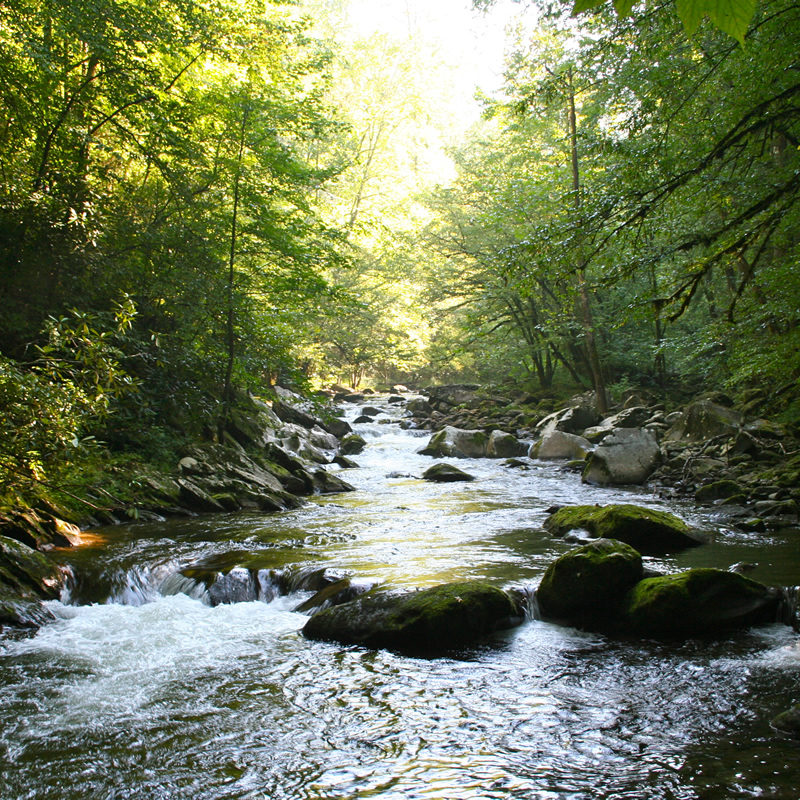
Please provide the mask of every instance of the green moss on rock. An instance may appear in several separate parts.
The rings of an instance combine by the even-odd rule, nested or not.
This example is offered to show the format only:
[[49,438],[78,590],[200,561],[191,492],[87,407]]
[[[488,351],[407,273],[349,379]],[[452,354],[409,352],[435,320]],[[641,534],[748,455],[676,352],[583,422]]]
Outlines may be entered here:
[[570,551],[559,558],[549,566],[536,592],[537,602],[543,616],[561,620],[583,627],[598,627],[610,622],[617,616],[617,609],[628,591],[642,578],[643,572],[641,555],[626,543],[607,539],[599,539],[588,544]]
[[706,484],[698,488],[695,493],[695,499],[701,503],[713,503],[719,500],[725,500],[732,497],[743,494],[742,486],[736,482],[731,480],[725,479]]
[[307,638],[431,656],[475,644],[493,631],[519,624],[522,616],[508,594],[491,585],[475,581],[469,581],[442,585],[409,593],[371,592],[352,601],[324,610],[312,617],[302,630]]
[[544,524],[545,529],[553,535],[562,536],[574,529],[582,529],[588,531],[592,537],[615,539],[627,544],[646,555],[657,555],[693,547],[703,543],[702,538],[690,530],[687,524],[672,514],[630,504],[619,504],[604,506],[585,505],[564,507],[550,515]]
[[778,592],[736,573],[706,568],[640,580],[626,596],[621,623],[624,629],[640,635],[663,637],[673,637],[703,634],[712,634],[729,629],[774,621],[777,616],[779,601]]

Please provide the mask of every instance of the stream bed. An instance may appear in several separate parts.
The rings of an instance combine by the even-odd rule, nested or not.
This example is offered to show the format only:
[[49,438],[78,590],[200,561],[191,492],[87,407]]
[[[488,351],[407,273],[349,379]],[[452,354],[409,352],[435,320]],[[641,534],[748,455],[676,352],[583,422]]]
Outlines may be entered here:
[[[452,798],[728,800],[734,798],[797,800],[800,746],[773,733],[768,720],[800,699],[800,645],[792,629],[779,623],[721,639],[668,643],[616,640],[532,619],[479,648],[447,658],[429,660],[305,640],[299,632],[308,617],[292,611],[310,592],[212,607],[193,596],[163,592],[177,571],[230,553],[257,554],[277,571],[324,567],[395,586],[414,588],[473,577],[505,586],[535,587],[548,563],[571,547],[540,530],[549,507],[556,504],[631,502],[671,511],[714,535],[711,543],[677,556],[644,561],[660,571],[753,562],[753,578],[780,587],[800,584],[800,530],[755,535],[730,529],[708,509],[661,500],[649,492],[591,487],[556,464],[533,461],[518,469],[497,460],[447,459],[478,478],[470,484],[433,484],[417,478],[433,460],[415,453],[429,435],[378,422],[354,426],[369,444],[344,476],[358,491],[312,499],[299,509],[275,514],[231,514],[93,530],[85,546],[61,554],[102,601],[92,603],[81,585],[51,607],[58,619],[35,634],[0,633],[0,800],[31,798],[161,798],[302,800]],[[369,399],[393,417],[400,413],[382,400]]]

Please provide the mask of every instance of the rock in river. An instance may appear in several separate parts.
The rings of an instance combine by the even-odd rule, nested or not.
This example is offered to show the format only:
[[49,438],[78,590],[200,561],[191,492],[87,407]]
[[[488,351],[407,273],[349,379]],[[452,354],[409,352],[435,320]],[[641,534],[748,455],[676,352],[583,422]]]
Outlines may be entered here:
[[586,530],[592,537],[615,539],[624,542],[645,555],[658,555],[678,551],[704,543],[700,535],[691,531],[687,524],[672,514],[629,504],[613,504],[606,506],[593,506],[589,505],[567,506],[556,511],[545,520],[544,527],[552,535],[560,537],[575,529]]
[[649,430],[634,428],[619,428],[613,430],[594,451],[583,474],[584,482],[603,485],[610,484],[641,484],[649,477],[659,463],[661,458],[660,449],[655,437]]
[[618,616],[618,610],[626,594],[643,576],[642,558],[640,554],[624,543],[608,539],[599,539],[563,555],[549,566],[536,592],[537,603],[543,616],[559,620],[582,627],[605,627]]
[[428,468],[421,476],[425,480],[435,482],[466,482],[475,480],[475,477],[454,466],[446,463],[438,463]]
[[519,624],[523,618],[521,612],[507,593],[491,585],[475,581],[468,581],[441,585],[413,592],[370,592],[350,602],[324,610],[312,617],[302,630],[306,638],[433,656],[455,649],[474,645],[494,631]]
[[640,635],[671,638],[716,633],[727,630],[776,621],[781,601],[778,591],[738,574],[724,570],[704,568],[679,573],[643,579],[633,587],[626,598],[621,622],[626,631]]

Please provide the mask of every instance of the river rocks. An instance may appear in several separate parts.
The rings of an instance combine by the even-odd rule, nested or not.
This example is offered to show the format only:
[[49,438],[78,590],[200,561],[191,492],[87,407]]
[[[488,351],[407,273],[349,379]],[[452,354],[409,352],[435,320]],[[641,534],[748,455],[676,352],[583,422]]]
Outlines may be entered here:
[[661,456],[659,446],[653,433],[647,430],[634,428],[619,428],[603,439],[592,454],[583,475],[583,482],[599,484],[642,484],[659,464]]
[[428,417],[432,413],[433,409],[429,402],[422,397],[409,399],[406,404],[406,410],[414,416]]
[[354,455],[362,452],[366,445],[366,440],[358,434],[352,433],[354,434],[349,434],[342,439],[340,446],[340,451],[342,455]]
[[43,554],[15,540],[0,535],[0,626],[8,625],[36,627],[54,618],[41,601],[58,598],[65,579],[66,573]]
[[301,613],[317,613],[327,608],[349,602],[368,591],[374,589],[374,583],[365,581],[356,582],[348,578],[343,578],[319,590],[309,598],[298,605],[294,610]]
[[0,516],[0,535],[16,540],[32,548],[40,550],[47,550],[57,547],[70,547],[80,543],[80,529],[75,525],[47,512],[27,508],[8,512]]
[[536,597],[540,612],[546,618],[558,619],[582,627],[605,626],[617,616],[619,607],[628,591],[643,577],[642,557],[638,552],[624,543],[608,539],[599,539],[586,545],[570,551],[559,558],[549,566],[536,592]]
[[466,430],[447,426],[430,437],[428,444],[416,452],[420,454],[435,457],[448,457],[477,458],[485,456],[488,443],[488,436],[481,430]]
[[709,400],[701,400],[687,406],[684,410],[682,415],[665,435],[665,441],[704,441],[717,436],[735,436],[739,431],[743,420],[742,415],[734,410],[717,404]]
[[433,482],[467,482],[475,480],[473,476],[454,466],[446,463],[439,463],[430,467],[422,474],[422,479]]
[[800,739],[800,705],[796,705],[777,715],[771,720],[770,724],[772,728],[782,735],[797,739]]
[[593,537],[619,540],[648,555],[660,555],[700,545],[704,541],[698,534],[691,532],[686,523],[670,513],[646,508],[630,504],[616,504],[605,506],[567,506],[556,511],[545,520],[544,527],[552,535],[560,537],[575,529],[585,530]]
[[739,497],[744,498],[743,487],[735,481],[722,479],[711,483],[705,484],[697,489],[695,493],[695,498],[699,503],[710,504],[720,501],[728,500],[732,498]]
[[538,458],[544,460],[571,459],[583,459],[593,450],[593,445],[586,439],[580,436],[558,430],[555,430],[544,435],[540,441],[533,444],[530,449],[529,455],[533,458]]
[[777,591],[736,573],[723,570],[704,568],[673,574],[643,579],[632,588],[625,599],[621,623],[626,631],[639,635],[670,638],[718,633],[727,630],[776,621],[780,604],[780,597]]
[[370,592],[350,602],[327,609],[311,617],[302,632],[309,639],[337,642],[343,644],[386,649],[426,656],[433,656],[477,644],[492,632],[519,624],[523,616],[508,594],[491,585],[475,581],[469,581],[442,585],[413,592]]
[[477,407],[480,401],[479,384],[454,384],[427,388],[426,392],[431,405],[440,410],[458,406]]
[[603,419],[599,425],[585,428],[582,435],[591,442],[596,443],[602,440],[617,428],[640,428],[652,418],[652,411],[643,406],[633,406]]
[[518,439],[512,434],[499,430],[493,430],[489,435],[485,456],[492,458],[509,458],[527,455],[528,445]]

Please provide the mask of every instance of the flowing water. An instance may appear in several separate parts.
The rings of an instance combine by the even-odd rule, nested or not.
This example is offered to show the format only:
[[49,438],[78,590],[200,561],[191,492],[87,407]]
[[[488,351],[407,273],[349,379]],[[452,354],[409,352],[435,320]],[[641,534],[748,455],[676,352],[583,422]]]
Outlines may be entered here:
[[673,511],[716,535],[711,543],[676,557],[647,561],[660,570],[755,561],[754,578],[776,585],[800,584],[799,531],[744,535],[691,505],[665,504],[649,493],[584,487],[576,474],[538,461],[516,470],[499,461],[448,459],[478,477],[470,484],[429,484],[416,478],[432,461],[414,453],[425,440],[421,434],[378,423],[356,426],[369,445],[344,476],[358,488],[353,493],[314,499],[298,510],[270,515],[234,514],[98,530],[85,546],[66,554],[80,578],[64,602],[50,604],[58,620],[32,635],[0,634],[0,798],[268,798],[272,800],[363,798],[697,799],[766,798],[797,800],[800,747],[773,734],[767,720],[800,699],[800,648],[793,630],[778,623],[719,640],[672,643],[615,640],[533,620],[481,647],[447,658],[428,660],[305,640],[299,633],[307,617],[292,610],[309,592],[212,607],[200,597],[176,592],[175,572],[236,553],[244,559],[255,554],[279,573],[321,566],[397,586],[424,586],[457,579],[481,578],[503,586],[535,586],[548,562],[571,546],[540,531],[549,505],[580,502],[634,502]]

